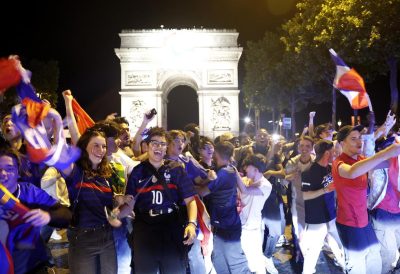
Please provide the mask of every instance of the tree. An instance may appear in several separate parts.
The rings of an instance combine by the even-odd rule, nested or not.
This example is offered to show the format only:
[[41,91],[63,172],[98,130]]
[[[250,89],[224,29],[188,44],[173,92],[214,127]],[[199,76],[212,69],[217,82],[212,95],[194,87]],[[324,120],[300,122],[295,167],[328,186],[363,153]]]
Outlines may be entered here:
[[321,71],[325,71],[333,76],[333,65],[328,66],[329,59],[328,48],[334,48],[348,63],[356,66],[358,71],[363,75],[366,81],[372,81],[378,74],[385,75],[390,71],[391,103],[391,109],[397,113],[398,103],[397,72],[397,65],[400,54],[400,19],[398,15],[400,8],[400,0],[376,1],[348,0],[304,0],[297,4],[298,13],[282,27],[286,33],[284,42],[288,50],[295,52],[303,56],[311,56],[310,61],[319,58],[320,62],[314,64]]
[[[41,99],[45,99],[49,101],[54,108],[57,103],[58,96],[56,92],[58,86],[59,72],[58,61],[47,61],[32,60],[27,67],[32,73],[32,77],[31,81],[36,91],[39,95]],[[4,95],[0,100],[0,112],[1,116],[11,112],[13,106],[19,103],[19,99],[15,87],[13,87],[6,91]]]
[[321,92],[318,79],[313,74],[309,74],[310,69],[307,70],[302,56],[292,51],[286,50],[280,30],[275,33],[268,32],[264,35],[263,39],[257,42],[249,42],[245,52],[246,56],[245,63],[246,72],[243,87],[246,104],[258,109],[274,111],[276,108],[280,111],[287,110],[291,113],[292,121],[292,135],[296,130],[295,113],[302,109],[310,102],[320,102],[326,99],[326,95]]
[[32,60],[30,63],[29,68],[32,72],[32,80],[31,78],[32,83],[35,88],[37,93],[39,94],[41,99],[45,99],[49,101],[54,108],[57,104],[58,96],[56,92],[57,88],[58,88],[59,72],[58,62],[53,60],[47,61]]

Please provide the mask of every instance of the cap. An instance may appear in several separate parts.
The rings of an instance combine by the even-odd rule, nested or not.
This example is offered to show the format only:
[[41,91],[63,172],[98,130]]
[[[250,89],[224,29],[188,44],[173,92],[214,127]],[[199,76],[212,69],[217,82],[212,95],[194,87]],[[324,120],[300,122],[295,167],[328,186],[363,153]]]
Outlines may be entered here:
[[337,134],[337,140],[339,143],[343,141],[352,131],[357,131],[361,132],[364,128],[364,127],[365,126],[361,125],[354,126],[348,125],[341,127]]
[[314,149],[316,154],[316,158],[315,160],[317,161],[322,158],[323,154],[327,151],[333,148],[334,147],[334,143],[332,141],[321,139],[323,140],[320,140],[315,144]]

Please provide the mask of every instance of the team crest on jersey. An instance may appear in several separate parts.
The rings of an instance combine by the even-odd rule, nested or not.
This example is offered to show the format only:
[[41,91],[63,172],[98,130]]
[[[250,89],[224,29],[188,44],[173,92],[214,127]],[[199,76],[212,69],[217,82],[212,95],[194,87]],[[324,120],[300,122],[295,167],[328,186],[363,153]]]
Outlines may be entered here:
[[168,168],[164,173],[164,177],[166,181],[166,183],[169,183],[170,182],[171,174],[170,175]]
[[333,182],[333,179],[331,173],[330,173],[325,176],[324,177],[322,183],[323,187],[326,187]]

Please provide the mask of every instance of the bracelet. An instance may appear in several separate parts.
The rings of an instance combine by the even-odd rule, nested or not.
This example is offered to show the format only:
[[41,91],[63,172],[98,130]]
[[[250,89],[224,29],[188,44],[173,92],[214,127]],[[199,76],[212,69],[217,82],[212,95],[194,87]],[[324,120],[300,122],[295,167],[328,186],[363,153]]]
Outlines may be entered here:
[[197,228],[197,222],[193,221],[189,221],[187,225],[192,224]]

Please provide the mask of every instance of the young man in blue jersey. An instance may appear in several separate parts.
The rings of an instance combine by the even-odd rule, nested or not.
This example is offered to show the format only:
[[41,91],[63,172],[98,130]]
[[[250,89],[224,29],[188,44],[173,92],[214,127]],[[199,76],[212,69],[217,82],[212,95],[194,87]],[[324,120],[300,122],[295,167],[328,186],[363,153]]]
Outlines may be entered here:
[[250,273],[247,260],[241,246],[241,235],[242,227],[240,218],[236,208],[237,192],[237,184],[236,171],[231,167],[229,167],[231,157],[233,156],[234,146],[227,141],[216,144],[215,151],[215,155],[217,167],[217,179],[210,181],[208,185],[199,189],[199,193],[205,197],[207,208],[210,214],[214,237],[214,246],[212,256],[212,261],[217,273]]
[[[146,142],[149,148],[148,153],[149,159],[136,166],[129,177],[126,194],[132,195],[135,199],[134,209],[135,215],[133,235],[133,256],[136,273],[182,273],[186,273],[186,266],[187,246],[193,243],[196,233],[197,208],[194,198],[195,192],[193,183],[188,177],[182,166],[178,165],[171,165],[164,159],[167,147],[166,133],[163,129],[155,127],[149,130]],[[179,222],[179,205],[184,201],[187,207],[187,223],[183,225]]]
[[[38,273],[45,270],[48,259],[45,247],[40,237],[40,227],[48,224],[57,227],[67,227],[72,217],[68,208],[60,205],[57,201],[42,190],[30,183],[24,182],[19,182],[19,174],[18,172],[20,165],[19,153],[13,149],[9,148],[0,148],[0,183],[24,205],[30,209],[24,216],[20,216],[15,210],[4,205],[0,204],[0,241],[9,248],[11,253],[14,264],[14,270],[16,274],[23,273]],[[5,195],[2,197],[2,202],[6,202]]]

